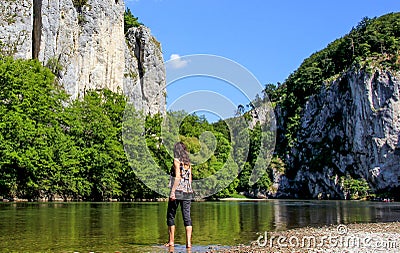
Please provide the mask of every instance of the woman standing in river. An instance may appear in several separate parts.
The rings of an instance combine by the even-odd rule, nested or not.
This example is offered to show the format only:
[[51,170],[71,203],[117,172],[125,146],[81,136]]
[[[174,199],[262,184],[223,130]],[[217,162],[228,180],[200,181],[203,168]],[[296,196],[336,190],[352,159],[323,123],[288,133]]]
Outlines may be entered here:
[[192,227],[192,223],[190,215],[191,199],[192,201],[193,192],[191,184],[192,182],[192,168],[190,163],[189,154],[185,145],[181,142],[177,142],[174,147],[174,160],[171,172],[171,178],[170,185],[171,189],[169,199],[167,213],[167,223],[168,227],[169,241],[165,246],[174,247],[175,223],[174,222],[178,206],[181,205],[182,214],[186,231],[186,247],[191,248]]

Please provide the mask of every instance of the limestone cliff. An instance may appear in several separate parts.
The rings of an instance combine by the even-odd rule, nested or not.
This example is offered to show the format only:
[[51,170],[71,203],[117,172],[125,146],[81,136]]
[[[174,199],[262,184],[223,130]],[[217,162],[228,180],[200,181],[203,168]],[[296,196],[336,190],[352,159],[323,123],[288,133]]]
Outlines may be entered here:
[[[49,66],[58,77],[60,82],[73,99],[85,94],[86,90],[107,88],[117,92],[124,92],[137,107],[149,113],[165,112],[165,72],[160,45],[145,27],[133,28],[129,31],[126,38],[124,32],[124,16],[125,6],[123,0],[107,0],[101,1],[89,0],[84,4],[76,4],[85,1],[61,0],[25,0],[21,1],[7,0],[1,8],[16,18],[10,19],[10,15],[0,15],[1,28],[0,33],[0,41],[5,45],[16,45],[8,52],[18,58],[37,58],[45,65]],[[155,66],[156,70],[152,71],[151,66]]]
[[321,89],[320,93],[309,98],[301,118],[301,130],[298,134],[298,141],[288,158],[290,169],[297,171],[290,180],[282,174],[276,176],[275,180],[279,185],[278,196],[283,196],[321,198],[346,198],[340,178],[347,175],[353,178],[364,178],[374,191],[393,190],[400,186],[400,84],[399,73],[376,68],[372,70],[350,70],[331,83],[327,84]]
[[124,85],[124,93],[130,97],[134,104],[135,108],[142,110],[147,113],[153,114],[157,112],[162,108],[165,110],[166,104],[165,65],[164,67],[160,43],[151,35],[150,31],[147,27],[142,26],[129,29],[126,35],[127,41],[125,48],[125,62]]
[[17,2],[17,0],[3,0],[0,5],[0,53],[9,55],[13,55],[18,58],[32,58],[32,48],[33,12],[33,4],[32,0],[22,0]]

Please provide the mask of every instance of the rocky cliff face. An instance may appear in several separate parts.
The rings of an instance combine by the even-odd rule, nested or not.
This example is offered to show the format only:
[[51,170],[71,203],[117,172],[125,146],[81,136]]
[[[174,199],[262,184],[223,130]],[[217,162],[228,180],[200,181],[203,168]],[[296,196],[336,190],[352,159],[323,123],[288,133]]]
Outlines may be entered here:
[[46,64],[49,60],[53,60],[63,68],[59,72],[60,79],[67,91],[75,98],[82,94],[84,94],[85,90],[106,88],[116,91],[122,87],[124,66],[120,59],[124,59],[124,37],[123,22],[124,5],[122,1],[116,3],[114,0],[98,1],[90,1],[80,9],[75,8],[72,1],[59,1],[43,0],[42,7],[42,30],[40,47],[39,52],[39,60]]
[[[77,7],[73,0],[54,1],[46,0],[25,0],[21,2],[14,0],[5,0],[6,6],[1,7],[16,16],[15,20],[7,20],[7,15],[1,15],[1,21],[0,40],[5,44],[13,43],[17,45],[14,56],[20,58],[37,58],[55,72],[63,86],[73,99],[83,95],[86,90],[107,88],[114,91],[124,92],[137,107],[148,113],[154,113],[165,110],[165,73],[160,45],[151,35],[149,29],[143,27],[130,29],[126,40],[124,32],[124,14],[125,6],[123,0],[108,0],[100,1],[88,0],[86,4]],[[24,34],[24,39],[18,38],[17,34]],[[156,66],[154,72],[150,66]]]
[[166,79],[165,66],[164,66],[160,43],[151,35],[150,31],[147,27],[141,26],[137,28],[132,28],[126,33],[127,43],[125,47],[125,61],[124,84],[124,93],[130,97],[134,104],[135,108],[142,110],[146,113],[153,114],[160,111],[160,108],[164,108],[161,111],[165,111],[166,105]]
[[3,0],[0,5],[0,52],[9,55],[14,55],[18,58],[32,58],[32,47],[33,11],[33,4],[32,0],[22,0],[17,2],[17,0]]
[[277,196],[305,196],[315,198],[346,198],[340,178],[344,176],[349,176],[356,179],[364,178],[369,184],[373,190],[379,191],[393,189],[400,186],[400,86],[399,73],[395,73],[376,69],[370,73],[364,70],[350,70],[335,81],[324,87],[318,95],[310,97],[305,107],[301,122],[301,131],[298,135],[298,141],[289,158],[289,170],[292,177],[281,174],[276,176],[275,182],[279,184]]

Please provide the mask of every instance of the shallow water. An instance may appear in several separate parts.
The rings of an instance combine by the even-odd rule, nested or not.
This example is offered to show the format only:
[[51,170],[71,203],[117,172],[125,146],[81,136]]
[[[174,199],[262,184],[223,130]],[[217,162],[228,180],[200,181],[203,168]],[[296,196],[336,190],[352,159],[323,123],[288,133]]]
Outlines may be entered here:
[[[161,245],[168,240],[165,220],[167,203],[161,202],[151,203],[0,203],[0,252],[144,252],[169,252]],[[257,239],[258,233],[275,230],[284,230],[307,226],[320,226],[332,224],[344,224],[358,222],[381,222],[400,221],[400,203],[363,202],[353,201],[309,201],[287,200],[270,200],[259,202],[193,202],[192,207],[193,233],[193,252],[205,252],[211,247],[219,247],[227,245],[246,244]],[[181,215],[178,213],[177,220],[176,243],[175,252],[186,252],[184,245],[185,240],[184,229]]]

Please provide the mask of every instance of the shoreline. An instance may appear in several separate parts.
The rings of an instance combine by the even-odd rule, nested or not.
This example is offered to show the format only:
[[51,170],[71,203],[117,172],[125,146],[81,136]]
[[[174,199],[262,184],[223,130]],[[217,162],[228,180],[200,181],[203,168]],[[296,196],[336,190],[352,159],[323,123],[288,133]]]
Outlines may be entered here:
[[225,253],[230,252],[234,253],[245,252],[277,252],[281,253],[302,252],[390,252],[400,252],[400,222],[361,223],[342,224],[319,227],[307,227],[287,230],[285,231],[267,231],[259,233],[259,238],[248,245],[238,245],[220,249],[210,252],[220,252]]
[[247,198],[241,198],[229,197],[227,198],[223,198],[216,200],[219,201],[252,201],[256,202],[261,201],[267,201],[272,200],[267,198],[263,199],[259,199]]
[[[65,201],[60,199],[48,200],[44,200],[42,199],[31,201],[27,199],[12,199],[14,200],[4,199],[0,198],[0,203],[124,203],[153,202],[167,202],[168,200],[167,198],[145,199],[137,199],[127,200],[121,201],[116,199],[112,199],[101,201],[79,200],[69,200]],[[305,201],[337,201],[337,200],[331,200],[309,199],[297,199],[275,198],[247,198],[226,197],[228,198],[212,199],[194,199],[193,202],[208,202],[217,201],[230,202],[228,201],[237,202],[260,202],[278,200],[282,200]],[[340,201],[357,201],[389,203],[394,203],[399,202],[394,200],[387,201],[381,200],[382,201],[362,199],[364,200],[344,200],[338,200]]]

